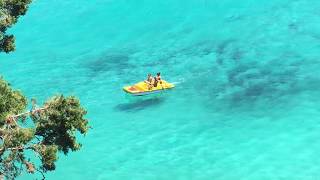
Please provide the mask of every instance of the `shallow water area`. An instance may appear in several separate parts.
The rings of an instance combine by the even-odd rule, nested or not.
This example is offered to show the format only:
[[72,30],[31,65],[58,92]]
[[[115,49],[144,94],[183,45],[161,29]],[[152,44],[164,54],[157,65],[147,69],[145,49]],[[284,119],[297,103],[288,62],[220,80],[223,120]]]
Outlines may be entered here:
[[[59,157],[56,170],[47,174],[48,179],[143,179],[148,180],[161,179],[254,179],[320,179],[320,170],[318,154],[320,150],[320,92],[320,54],[320,1],[311,0],[242,0],[238,1],[226,0],[221,1],[195,0],[183,1],[179,0],[153,1],[104,0],[86,1],[82,0],[56,1],[41,0],[33,2],[27,14],[9,31],[16,35],[17,50],[10,55],[0,54],[0,73],[16,88],[20,89],[29,97],[36,97],[42,102],[55,93],[78,96],[87,110],[92,128],[86,137],[79,137],[83,145],[80,151]],[[169,82],[176,82],[176,88],[155,95],[142,97],[131,97],[122,91],[122,87],[143,80],[149,72],[155,73],[162,72],[162,77]],[[32,175],[25,174],[19,179],[34,179]]]

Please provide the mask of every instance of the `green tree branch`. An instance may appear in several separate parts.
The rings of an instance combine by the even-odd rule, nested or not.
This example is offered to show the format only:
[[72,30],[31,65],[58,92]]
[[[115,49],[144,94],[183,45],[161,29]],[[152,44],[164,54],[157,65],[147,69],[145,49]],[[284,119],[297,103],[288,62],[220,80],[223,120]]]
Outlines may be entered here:
[[[0,175],[4,176],[8,179],[13,179],[18,176],[24,171],[31,173],[39,172],[45,179],[44,172],[55,170],[55,162],[57,161],[59,152],[66,154],[72,151],[76,151],[81,148],[81,144],[76,141],[76,134],[86,134],[89,128],[87,119],[85,119],[86,111],[81,105],[79,99],[73,96],[66,97],[62,95],[58,95],[54,96],[44,103],[41,109],[37,107],[34,100],[32,102],[32,110],[27,112],[27,99],[20,91],[12,89],[9,84],[0,76]],[[15,40],[14,36],[10,34],[6,34],[8,28],[15,24],[20,16],[25,14],[32,0],[0,0],[0,52],[8,53],[15,50]],[[25,121],[29,121],[34,125],[26,127],[21,126]],[[31,158],[30,154],[35,154]]]

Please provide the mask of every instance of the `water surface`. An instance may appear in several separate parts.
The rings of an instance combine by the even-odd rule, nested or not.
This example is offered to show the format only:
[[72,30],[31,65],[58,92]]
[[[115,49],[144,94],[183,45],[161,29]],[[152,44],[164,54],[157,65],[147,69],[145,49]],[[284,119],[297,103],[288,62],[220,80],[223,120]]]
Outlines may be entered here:
[[[28,12],[10,31],[16,35],[17,51],[9,55],[0,54],[0,72],[15,88],[19,88],[29,97],[35,97],[42,101],[59,92],[69,95],[77,95],[89,112],[88,117],[93,128],[85,138],[79,137],[84,147],[78,152],[59,157],[56,171],[48,173],[48,179],[142,179],[146,180],[189,179],[254,179],[320,179],[320,140],[320,75],[320,1],[310,0],[222,0],[191,0],[187,1],[177,0],[132,1],[126,0],[99,0],[89,1],[81,0],[57,1],[42,0],[33,2]],[[156,73],[162,71],[163,78],[171,82],[177,82],[177,87],[173,90],[155,96],[136,98],[125,96],[121,89],[125,85],[137,82],[144,78],[148,72]],[[33,179],[32,175],[24,175],[19,179]]]

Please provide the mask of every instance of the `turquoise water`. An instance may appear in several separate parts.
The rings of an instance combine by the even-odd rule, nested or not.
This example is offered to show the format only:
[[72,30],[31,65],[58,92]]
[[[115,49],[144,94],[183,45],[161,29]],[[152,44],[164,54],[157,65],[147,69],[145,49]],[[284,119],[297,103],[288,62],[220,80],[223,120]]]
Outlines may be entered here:
[[[177,0],[132,1],[126,0],[98,0],[90,1],[80,0],[56,1],[40,0],[33,3],[29,11],[10,31],[16,35],[17,51],[8,55],[0,54],[0,72],[15,88],[19,88],[29,97],[35,97],[42,101],[59,92],[80,97],[82,103],[89,111],[88,117],[93,128],[86,137],[80,137],[83,147],[81,151],[64,156],[60,155],[56,171],[48,173],[48,179],[134,179],[138,180],[201,179],[220,179],[224,180],[237,179],[255,180],[266,179],[320,179],[320,173],[320,92],[320,1],[312,0],[222,0],[191,0],[187,1]],[[124,85],[131,84],[144,79],[148,72],[154,72],[162,71],[162,77],[171,82],[176,82],[176,89],[154,96],[133,98],[125,95],[121,89]],[[19,179],[33,179],[34,176],[24,175]]]

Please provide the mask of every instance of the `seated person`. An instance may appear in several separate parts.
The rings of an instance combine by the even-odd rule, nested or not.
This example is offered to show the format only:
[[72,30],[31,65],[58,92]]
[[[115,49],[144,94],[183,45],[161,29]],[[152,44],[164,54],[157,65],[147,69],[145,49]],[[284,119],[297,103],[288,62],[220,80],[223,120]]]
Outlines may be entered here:
[[160,71],[159,73],[158,71],[156,78],[158,82],[159,80],[160,84],[162,84],[161,77]]
[[148,89],[151,90],[152,89],[153,79],[152,75],[149,73],[146,80],[144,82],[148,85]]
[[158,82],[157,77],[154,77],[154,81],[153,86],[156,87],[157,87]]
[[164,88],[162,86],[161,75],[159,71],[156,76],[155,78],[154,76],[154,84],[153,82],[154,87],[157,87],[158,83],[160,83],[162,88]]

